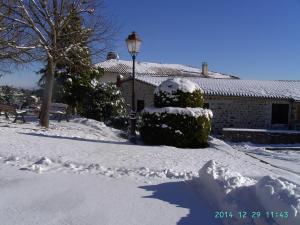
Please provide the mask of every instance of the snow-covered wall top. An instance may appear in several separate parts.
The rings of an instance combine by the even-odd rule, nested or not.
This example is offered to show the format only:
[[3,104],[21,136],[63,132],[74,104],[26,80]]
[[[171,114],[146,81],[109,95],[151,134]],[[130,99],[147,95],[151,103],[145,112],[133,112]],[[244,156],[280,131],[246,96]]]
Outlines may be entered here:
[[[257,97],[269,98],[288,99],[293,99],[300,102],[300,81],[286,81],[274,80],[270,81],[262,80],[252,80],[230,79],[217,79],[197,78],[192,76],[186,78],[197,84],[204,92],[204,94],[210,95],[225,96]],[[164,81],[168,79],[168,77],[160,76],[138,75],[136,79],[149,84],[156,86],[160,84]]]
[[172,79],[168,79],[164,81],[155,89],[155,93],[159,93],[160,91],[164,93],[168,93],[170,94],[174,93],[179,90],[186,93],[192,93],[196,90],[198,90],[202,91],[202,90],[197,84],[193,82],[188,79],[184,78],[176,78]]
[[[159,63],[141,62],[136,62],[136,66],[135,70],[137,74],[151,75],[164,76],[189,76],[206,77],[202,73],[202,69],[189,66],[180,64],[163,64]],[[97,64],[94,66],[103,68],[105,72],[108,72],[122,74],[132,74],[132,61],[128,61],[115,59],[111,59]],[[238,78],[236,77],[216,72],[208,71],[208,78],[218,78],[227,79]]]

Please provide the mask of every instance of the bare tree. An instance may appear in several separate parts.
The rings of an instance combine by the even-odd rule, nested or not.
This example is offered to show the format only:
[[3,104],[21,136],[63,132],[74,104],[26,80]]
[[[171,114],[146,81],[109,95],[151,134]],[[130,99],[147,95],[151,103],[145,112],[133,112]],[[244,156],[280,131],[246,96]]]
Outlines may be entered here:
[[[9,73],[11,64],[19,64],[27,62],[29,59],[30,52],[28,51],[32,49],[20,48],[14,48],[10,45],[14,43],[20,45],[22,40],[19,34],[21,31],[20,27],[17,27],[17,26],[10,23],[6,24],[5,23],[5,18],[0,16],[0,72],[3,76],[3,73]],[[10,14],[7,10],[5,11],[3,6],[0,2],[0,12],[6,12],[6,14]]]
[[[96,53],[103,52],[108,46],[115,32],[112,25],[100,10],[102,5],[102,0],[10,0],[1,0],[0,11],[1,28],[6,30],[5,35],[1,37],[6,46],[0,50],[7,60],[10,56],[13,60],[23,62],[35,60],[44,60],[47,64],[46,79],[43,99],[40,117],[40,126],[49,127],[49,109],[51,103],[55,69],[59,60],[67,60],[66,52],[70,46],[59,46],[58,39],[64,27],[69,25],[70,13],[74,10],[84,18],[84,26],[90,29],[93,34],[89,40],[89,44],[94,47]],[[73,36],[77,33],[63,34]]]

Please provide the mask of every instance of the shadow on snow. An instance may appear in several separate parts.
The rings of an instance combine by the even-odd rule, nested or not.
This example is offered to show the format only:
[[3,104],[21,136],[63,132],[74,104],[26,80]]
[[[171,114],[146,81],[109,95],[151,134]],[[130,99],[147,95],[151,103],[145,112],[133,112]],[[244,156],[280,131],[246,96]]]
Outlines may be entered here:
[[43,137],[49,138],[62,139],[73,140],[78,141],[82,141],[98,143],[112,144],[129,145],[135,145],[128,141],[124,142],[118,141],[114,141],[100,140],[88,139],[76,137],[72,137],[60,136],[44,134],[36,133],[27,133],[19,132],[19,134],[30,135],[30,136]]
[[193,181],[179,181],[177,182],[171,182],[154,185],[142,186],[138,188],[144,189],[144,190],[153,192],[152,195],[146,196],[143,198],[152,198],[167,202],[174,205],[178,207],[189,209],[189,213],[187,216],[183,217],[178,221],[177,225],[193,225],[198,224],[222,225],[222,221],[218,220],[214,218],[214,210],[218,209],[211,209],[208,203],[200,198],[197,194],[193,188]]

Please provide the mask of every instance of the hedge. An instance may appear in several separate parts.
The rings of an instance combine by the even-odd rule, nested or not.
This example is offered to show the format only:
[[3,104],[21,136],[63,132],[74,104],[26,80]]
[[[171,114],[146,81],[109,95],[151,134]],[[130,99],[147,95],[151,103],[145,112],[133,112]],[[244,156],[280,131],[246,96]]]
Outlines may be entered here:
[[170,107],[168,106],[175,107],[183,107],[181,108],[190,107],[203,107],[204,100],[202,91],[200,90],[196,90],[192,93],[186,92],[180,91],[182,90],[178,90],[176,91],[171,94],[167,92],[165,92],[159,91],[154,93],[154,106],[157,107]]
[[[143,122],[140,131],[141,136],[145,143],[149,144],[162,145],[167,145],[185,148],[189,148],[208,147],[208,136],[210,132],[211,128],[210,117],[204,114],[199,116],[195,116],[182,114],[175,114],[164,112],[163,111],[159,113],[150,113],[145,111],[142,116]],[[209,114],[210,110],[202,109]]]

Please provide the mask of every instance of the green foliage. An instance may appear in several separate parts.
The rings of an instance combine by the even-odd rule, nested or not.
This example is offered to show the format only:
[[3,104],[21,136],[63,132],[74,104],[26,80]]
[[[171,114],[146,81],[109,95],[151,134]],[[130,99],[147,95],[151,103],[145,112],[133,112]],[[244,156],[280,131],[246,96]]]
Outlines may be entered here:
[[192,148],[201,147],[206,147],[208,146],[207,142],[209,133],[211,128],[210,121],[211,120],[204,116],[196,117],[176,114],[158,113],[151,114],[149,113],[143,113],[143,123],[140,129],[140,133],[142,138],[146,143],[150,144],[167,145],[179,147],[188,147]]
[[0,103],[4,104],[7,103],[5,99],[5,97],[3,93],[2,94],[0,90]]
[[[160,86],[157,90],[160,91],[154,93],[154,105],[158,110],[151,112],[144,110],[142,117],[142,124],[140,130],[141,136],[145,143],[151,144],[168,145],[185,148],[190,147],[188,148],[207,147],[208,145],[208,136],[211,129],[210,112],[204,110],[203,115],[199,114],[195,115],[192,113],[186,113],[185,108],[189,107],[194,108],[202,108],[204,100],[202,90],[197,89],[191,93],[179,90],[175,90],[170,93],[159,90]],[[173,107],[184,108],[181,110],[175,110]],[[166,80],[172,85],[172,80]],[[170,108],[163,108],[168,107]],[[163,110],[168,109],[170,110]]]
[[89,93],[93,92],[94,87],[93,82],[94,82],[99,79],[103,72],[99,69],[94,69],[90,71],[83,72],[80,74],[74,73],[69,75],[67,74],[61,75],[58,79],[57,77],[58,82],[57,82],[60,87],[57,93],[58,99],[61,99],[61,102],[67,103],[69,105],[73,108],[77,108],[77,113],[82,114],[84,111],[83,106],[86,96],[90,94]]
[[19,105],[22,100],[23,96],[23,93],[15,88],[8,86],[3,86],[1,87],[0,96],[0,102],[4,104],[13,105]]
[[189,107],[203,107],[204,100],[202,91],[200,90],[196,90],[192,93],[187,92],[183,92],[179,90],[176,90],[178,91],[172,93],[171,95],[168,93],[160,91],[158,93],[154,93],[154,106],[157,107],[184,107],[182,108]]
[[37,100],[32,97],[31,96],[35,94],[33,90],[29,90],[23,89],[7,86],[0,86],[0,103],[5,104],[12,105],[19,108],[20,107],[24,107],[32,105]]
[[[124,100],[122,97],[121,93],[118,89],[115,84],[102,83],[98,83],[94,88],[89,90],[89,92],[85,93],[85,97],[83,101],[82,110],[82,114],[83,116],[101,121],[106,121],[110,120],[112,122],[120,123],[120,117],[124,117],[126,115],[125,104]],[[117,125],[120,126],[122,125]]]
[[13,104],[15,101],[13,93],[13,89],[11,87],[7,86],[2,86],[4,87],[1,87],[0,99],[1,103],[8,104]]
[[[66,103],[72,107],[77,109],[78,114],[84,113],[83,104],[84,99],[85,95],[93,89],[93,81],[99,79],[103,72],[103,71],[99,69],[93,68],[91,61],[90,51],[87,45],[88,40],[90,36],[91,32],[89,29],[84,29],[81,16],[77,12],[73,11],[70,15],[69,22],[67,26],[63,30],[61,36],[57,39],[62,48],[67,47],[65,54],[67,55],[66,60],[61,60],[57,66],[56,76],[56,81],[58,88],[57,94],[61,99],[61,101]],[[63,34],[75,33],[72,36]]]

